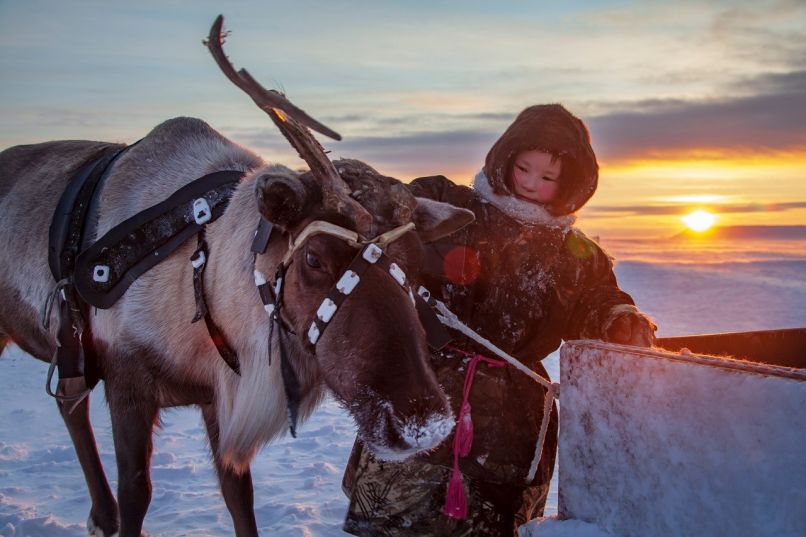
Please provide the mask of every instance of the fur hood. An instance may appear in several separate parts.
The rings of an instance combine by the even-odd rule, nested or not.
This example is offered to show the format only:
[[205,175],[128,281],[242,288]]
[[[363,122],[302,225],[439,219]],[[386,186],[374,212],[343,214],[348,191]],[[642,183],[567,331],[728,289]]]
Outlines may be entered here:
[[590,142],[590,136],[584,123],[559,104],[532,106],[524,109],[495,143],[487,155],[484,170],[493,192],[500,196],[514,196],[508,181],[516,155],[524,151],[537,150],[549,153],[560,159],[563,167],[561,177],[560,191],[556,201],[545,205],[546,210],[555,217],[575,212],[587,202],[596,190],[598,181],[598,164]]
[[537,224],[560,228],[567,228],[572,226],[576,219],[575,215],[570,215],[553,216],[545,206],[518,198],[511,194],[498,194],[494,192],[483,168],[476,175],[473,181],[473,190],[482,198],[510,217],[523,224]]

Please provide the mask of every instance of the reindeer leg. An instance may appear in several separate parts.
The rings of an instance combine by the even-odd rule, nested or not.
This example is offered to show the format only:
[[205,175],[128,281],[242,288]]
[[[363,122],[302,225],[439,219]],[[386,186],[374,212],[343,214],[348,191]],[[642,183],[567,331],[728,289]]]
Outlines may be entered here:
[[223,465],[220,460],[218,452],[219,431],[214,404],[206,404],[201,406],[210,444],[223,497],[231,515],[235,531],[236,537],[249,537],[258,535],[254,511],[254,502],[251,472],[248,468],[243,474],[239,475]]
[[104,536],[110,536],[118,531],[118,506],[107,480],[99,455],[91,423],[89,417],[89,396],[87,396],[69,413],[68,409],[73,405],[69,402],[57,404],[71,438],[84,475],[92,503],[88,524],[88,528],[91,534],[96,534],[99,529]]
[[153,429],[158,419],[158,406],[151,393],[142,386],[136,387],[124,381],[122,386],[117,383],[111,384],[107,378],[106,393],[110,408],[113,434],[118,470],[118,495],[120,518],[120,530],[119,537],[140,537],[145,516],[151,500],[152,488],[150,477],[150,462],[153,449],[152,438]]

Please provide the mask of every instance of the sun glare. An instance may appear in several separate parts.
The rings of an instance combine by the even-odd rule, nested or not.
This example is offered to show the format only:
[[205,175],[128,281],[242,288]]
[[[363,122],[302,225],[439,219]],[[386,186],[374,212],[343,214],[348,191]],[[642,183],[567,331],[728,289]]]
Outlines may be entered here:
[[701,232],[710,228],[716,222],[716,215],[713,214],[705,210],[697,210],[681,218],[684,223],[692,230],[697,232]]

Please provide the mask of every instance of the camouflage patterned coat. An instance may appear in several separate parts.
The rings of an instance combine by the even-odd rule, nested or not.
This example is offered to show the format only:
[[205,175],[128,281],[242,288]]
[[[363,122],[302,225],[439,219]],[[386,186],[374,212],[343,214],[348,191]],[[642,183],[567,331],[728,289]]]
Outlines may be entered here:
[[[456,233],[435,243],[422,273],[425,285],[470,327],[543,376],[548,376],[540,361],[566,340],[584,338],[605,339],[610,326],[619,315],[640,315],[629,295],[618,288],[611,259],[598,245],[572,226],[573,216],[552,216],[539,205],[493,193],[483,172],[477,176],[473,189],[455,184],[442,176],[419,178],[410,185],[415,194],[473,210],[477,220]],[[452,437],[435,452],[400,463],[379,462],[357,444],[343,484],[351,499],[345,530],[358,535],[512,535],[517,526],[543,512],[552,473],[556,447],[556,411],[552,417],[542,459],[533,482],[525,482],[534,453],[542,415],[544,388],[511,367],[494,368],[478,365],[470,397],[475,433],[471,453],[460,461],[469,508],[468,520],[456,521],[442,515],[446,486],[452,466]],[[434,368],[458,415],[467,358],[449,350],[432,356]],[[491,354],[458,334],[452,344],[462,350]]]

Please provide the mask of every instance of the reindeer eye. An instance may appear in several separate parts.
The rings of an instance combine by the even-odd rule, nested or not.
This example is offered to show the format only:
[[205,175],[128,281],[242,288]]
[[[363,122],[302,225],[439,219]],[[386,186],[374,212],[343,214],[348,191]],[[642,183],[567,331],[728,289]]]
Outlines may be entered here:
[[321,268],[321,264],[318,258],[313,254],[307,251],[306,256],[306,261],[307,265],[313,268]]

